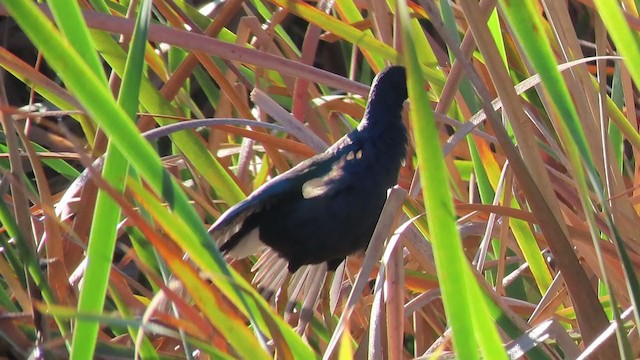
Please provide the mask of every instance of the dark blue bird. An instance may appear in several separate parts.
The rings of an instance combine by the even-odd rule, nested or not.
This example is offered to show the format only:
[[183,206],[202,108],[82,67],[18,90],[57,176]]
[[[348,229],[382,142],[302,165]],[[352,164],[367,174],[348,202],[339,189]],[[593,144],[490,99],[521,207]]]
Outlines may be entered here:
[[316,155],[264,184],[247,198],[224,213],[209,230],[214,240],[222,244],[219,250],[233,258],[241,258],[257,253],[263,246],[268,246],[288,262],[288,270],[293,273],[303,265],[327,262],[328,270],[334,270],[348,256],[367,247],[386,199],[387,190],[396,184],[400,167],[406,153],[407,135],[402,119],[403,104],[407,97],[405,68],[401,66],[392,66],[385,69],[374,79],[363,119],[357,129],[343,137],[323,153]]

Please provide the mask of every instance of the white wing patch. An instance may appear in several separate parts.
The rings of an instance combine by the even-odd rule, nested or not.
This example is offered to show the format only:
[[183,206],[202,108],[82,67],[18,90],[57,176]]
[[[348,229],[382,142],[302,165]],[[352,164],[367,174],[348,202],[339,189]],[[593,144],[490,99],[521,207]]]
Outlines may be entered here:
[[329,173],[321,177],[312,179],[304,183],[302,187],[302,194],[305,199],[309,199],[323,195],[332,189],[332,181],[338,178],[342,175],[344,166],[347,161],[351,161],[355,159],[361,159],[363,155],[362,150],[357,150],[356,152],[352,151],[348,152],[343,158],[335,163]]
[[328,184],[326,184],[325,178],[317,178],[310,180],[303,184],[302,189],[302,194],[304,199],[309,199],[323,195],[329,188]]
[[355,159],[361,159],[362,157],[362,150],[358,150],[358,151],[354,153],[353,151],[349,152],[346,156],[346,160],[349,161]]
[[259,229],[255,228],[241,239],[240,240],[237,245],[227,252],[228,256],[235,259],[241,259],[255,254],[262,250],[266,245],[260,240],[259,235]]

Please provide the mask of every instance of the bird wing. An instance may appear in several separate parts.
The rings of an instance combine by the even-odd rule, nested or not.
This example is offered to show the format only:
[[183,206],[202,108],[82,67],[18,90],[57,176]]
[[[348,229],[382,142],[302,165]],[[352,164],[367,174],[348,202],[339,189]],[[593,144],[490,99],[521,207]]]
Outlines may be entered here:
[[340,176],[346,162],[357,156],[359,150],[355,149],[360,141],[354,141],[356,137],[351,133],[341,139],[323,153],[302,162],[288,171],[274,178],[259,188],[244,200],[230,208],[213,224],[209,230],[215,241],[219,243],[225,242],[242,227],[244,221],[251,215],[277,205],[281,201],[303,197],[308,198],[327,194],[336,189],[337,182],[333,181]]

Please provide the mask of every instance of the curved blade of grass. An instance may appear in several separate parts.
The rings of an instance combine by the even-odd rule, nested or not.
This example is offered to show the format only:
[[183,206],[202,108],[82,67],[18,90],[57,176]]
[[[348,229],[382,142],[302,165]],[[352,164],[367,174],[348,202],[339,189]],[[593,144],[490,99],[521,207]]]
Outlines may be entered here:
[[447,172],[433,114],[429,105],[418,70],[419,66],[412,41],[412,36],[408,21],[408,14],[404,2],[400,1],[398,5],[403,32],[404,52],[408,75],[409,97],[412,105],[411,120],[413,127],[421,181],[424,191],[424,198],[435,261],[445,312],[452,331],[454,347],[458,357],[468,359],[479,358],[480,352],[484,358],[506,359],[506,354],[494,323],[487,310],[489,304],[480,296],[481,292],[471,270],[463,250],[461,240],[457,228],[456,217],[452,197],[447,179]]
[[[216,247],[212,243],[199,217],[178,184],[163,166],[151,145],[142,139],[136,128],[121,107],[116,104],[109,91],[91,71],[74,49],[61,39],[60,34],[50,21],[39,11],[35,4],[18,0],[4,1],[5,6],[38,49],[42,51],[49,63],[93,118],[104,130],[110,139],[127,158],[135,169],[149,184],[155,191],[166,199],[170,208],[175,214],[174,218],[184,220],[191,235],[182,239],[184,249],[192,254],[192,259],[201,267],[212,273],[223,274],[228,280],[232,276]],[[223,281],[218,285],[229,299],[248,315],[252,323],[255,323],[256,311],[247,312],[248,304],[246,299],[230,282]],[[56,49],[65,48],[63,54]]]
[[[215,302],[217,297],[210,293],[211,288],[203,282],[192,268],[186,265],[184,260],[160,242],[154,242],[158,250],[176,275],[178,275],[185,284],[203,312],[207,315],[213,325],[217,327],[240,354],[247,358],[255,358],[261,353],[256,353],[260,347],[255,337],[246,326],[243,321],[238,322],[238,318],[235,312],[224,313]],[[264,299],[250,286],[241,278],[233,273],[227,280],[225,274],[210,272],[214,286],[223,291],[227,282],[236,282],[253,301],[251,309],[262,315],[260,326],[260,331],[266,333],[269,328],[265,322],[267,321],[276,327],[295,359],[302,359],[313,358],[314,354],[311,350],[280,317],[274,314]],[[176,218],[161,204],[156,200],[138,183],[130,181],[129,185],[134,195],[138,198],[145,208],[172,238],[183,247],[187,237],[194,236],[192,232],[185,223]],[[247,316],[247,311],[240,310]]]
[[[481,201],[486,204],[492,203],[494,195],[494,191],[500,172],[500,170],[492,155],[488,155],[490,151],[483,151],[489,156],[483,157],[480,150],[489,146],[481,142],[477,144],[475,139],[471,136],[467,136],[467,140],[471,157],[472,163]],[[451,5],[447,2],[440,2],[440,10],[443,20],[443,24],[449,33],[451,38],[455,42],[454,46],[461,46],[461,41],[457,31],[457,26]],[[470,111],[474,113],[481,110],[480,105],[473,91],[470,81],[465,76],[460,80],[460,84],[458,89]],[[455,53],[449,50],[449,57],[452,64],[455,60]],[[491,186],[489,174],[493,171],[494,187]],[[493,167],[485,169],[487,163],[482,159],[488,159]],[[452,104],[458,108],[457,103]]]
[[[173,244],[165,241],[146,221],[138,211],[134,209],[121,193],[107,183],[92,171],[93,179],[103,191],[107,192],[119,205],[131,222],[136,225],[154,247],[168,263],[174,273],[179,274],[181,279],[185,282],[190,290],[199,289],[192,296],[196,298],[198,304],[203,306],[202,311],[215,318],[219,311],[217,304],[213,304],[214,309],[210,309],[212,304],[219,296],[213,296],[209,299],[200,294],[206,293],[197,282],[202,281],[191,265],[184,261],[181,256],[182,252],[177,250]],[[192,229],[183,222],[181,218],[174,215],[154,196],[137,181],[131,180],[128,185],[136,199],[145,206],[145,210],[155,218],[164,228],[167,233],[182,244],[188,241],[197,242],[192,239],[197,236]],[[237,327],[237,322],[228,322],[229,318],[224,318],[223,321],[216,321],[216,326],[226,339],[238,345],[238,332],[242,333],[249,330],[243,321]],[[216,281],[218,289],[228,289],[228,279],[231,274],[227,273],[221,274],[216,272],[221,278]],[[247,333],[241,338],[245,345]],[[236,281],[243,282],[242,278],[236,277]],[[249,338],[256,340],[249,332]],[[206,252],[207,250],[198,249],[198,251]],[[228,314],[234,315],[235,311]],[[246,284],[244,288],[250,288]],[[241,348],[240,352],[245,353]],[[186,281],[183,276],[187,277]]]
[[[71,0],[55,0],[49,2],[52,13],[56,23],[70,44],[75,48],[78,53],[83,54],[84,59],[95,75],[99,77],[105,85],[106,83],[106,78],[101,64],[90,37],[88,29],[84,21],[79,7],[75,1]],[[88,122],[81,122],[85,135],[89,142],[93,141],[96,129],[92,123]]]
[[[476,176],[476,180],[483,203],[493,203],[494,191],[497,187],[501,171],[489,147],[486,143],[479,142],[467,135],[468,142]],[[510,221],[513,232],[519,245],[523,250],[524,257],[531,265],[532,272],[539,288],[543,293],[551,282],[551,276],[538,247],[532,232],[525,222],[511,218]],[[444,20],[455,46],[461,46],[457,33],[455,20],[450,5],[443,1],[440,5]],[[496,10],[488,19],[492,36],[498,47],[502,60],[506,63],[506,58],[503,41],[500,31]],[[460,85],[460,91],[468,106],[473,113],[481,109],[476,99],[468,79],[462,78]],[[499,243],[496,238],[492,243],[495,255],[499,253]],[[513,199],[511,205],[518,209],[518,205]],[[452,51],[450,55],[452,62],[455,57]]]
[[[172,137],[172,140],[189,160],[200,172],[207,181],[220,195],[227,203],[234,204],[244,199],[245,195],[222,166],[205,147],[199,139],[191,132],[182,132]],[[107,62],[120,77],[124,77],[126,54],[119,44],[110,35],[100,31],[91,30],[91,34],[96,48]],[[142,79],[139,101],[150,113],[176,115],[175,109],[161,94],[151,81],[145,75]],[[93,7],[109,14],[109,8],[103,0],[91,0]],[[156,121],[161,125],[166,125],[176,122],[172,119],[157,117]],[[161,72],[160,77],[164,78],[165,74]]]
[[[15,239],[16,251],[10,251],[7,255],[8,260],[11,261],[12,265],[22,267],[18,264],[22,264],[33,280],[34,284],[38,287],[43,299],[47,305],[52,305],[57,303],[53,292],[49,286],[45,275],[43,274],[38,261],[33,255],[33,251],[26,246],[26,242],[13,214],[9,209],[4,201],[0,201],[0,222],[11,237]],[[63,336],[70,336],[69,330],[65,322],[60,317],[53,315],[59,330]],[[5,249],[12,248],[12,246],[3,241],[3,246]],[[67,348],[71,346],[66,342]],[[16,269],[16,274],[21,272]],[[19,259],[16,259],[17,255],[19,255]]]
[[[152,241],[155,248],[170,268],[173,274],[179,278],[196,304],[207,317],[212,324],[238,353],[243,358],[269,359],[269,357],[250,330],[244,323],[243,319],[238,316],[236,312],[224,312],[229,307],[220,303],[220,296],[212,292],[212,288],[203,281],[197,272],[189,262],[183,260],[181,254],[174,251],[162,241]],[[130,180],[129,185],[132,192],[138,201],[161,226],[165,229],[173,227],[177,229],[185,227],[183,223],[177,224],[176,220],[164,206],[136,182]],[[175,239],[179,241],[183,234],[168,233]]]
[[524,51],[541,77],[542,83],[560,114],[562,129],[565,139],[570,139],[580,153],[587,172],[594,186],[598,188],[600,183],[592,155],[575,108],[566,85],[561,76],[550,45],[543,31],[539,14],[533,7],[532,3],[521,4],[514,6],[508,1],[499,1],[506,12],[507,17],[523,47]]
[[[87,258],[92,259],[87,264],[84,276],[84,285],[81,290],[78,305],[78,313],[99,313],[103,310],[111,265],[115,248],[117,223],[120,219],[120,210],[115,201],[101,189],[96,198],[94,218],[87,248]],[[118,101],[131,120],[136,117],[141,80],[143,75],[145,46],[150,20],[152,4],[150,0],[146,0],[142,4],[134,29]],[[78,320],[75,326],[72,343],[71,359],[93,354],[96,345],[99,323],[94,321]],[[105,157],[102,176],[108,182],[118,191],[122,192],[124,188],[124,178],[128,172],[128,163],[122,153],[110,141]],[[129,326],[132,338],[136,338],[136,331]],[[148,350],[148,346],[142,348]]]
[[407,72],[407,86],[412,107],[410,117],[414,132],[414,137],[424,196],[425,205],[438,276],[447,320],[452,330],[453,344],[458,357],[466,359],[479,359],[476,334],[474,333],[472,305],[469,296],[468,282],[464,281],[467,264],[461,246],[461,240],[457,230],[452,198],[449,189],[443,157],[440,147],[433,114],[428,105],[429,101],[425,91],[419,64],[412,43],[412,37],[408,10],[403,1],[398,1],[398,7],[402,28],[403,46]]
[[[595,3],[598,10],[599,14],[616,46],[617,49],[623,56],[629,72],[636,85],[640,84],[640,70],[637,65],[640,60],[640,39],[637,33],[632,32],[620,8],[618,3],[610,0],[596,0]],[[638,309],[640,305],[640,284],[632,264],[623,244],[622,240],[615,236],[614,241],[623,265],[624,271],[627,278],[627,286],[633,306],[636,324],[640,324],[640,313]]]
[[92,41],[87,27],[77,2],[73,0],[53,0],[48,2],[53,15],[53,17],[61,32],[74,49],[79,53],[83,55],[83,59],[92,70],[95,75],[106,85],[107,81],[103,68]]
[[[172,140],[200,173],[226,202],[234,204],[244,199],[245,195],[222,166],[205,147],[200,139],[192,132],[181,132],[173,135]],[[107,62],[119,76],[123,76],[125,65],[126,54],[110,35],[100,32],[93,32],[96,45]],[[157,114],[176,115],[175,109],[160,93],[146,76],[142,80],[139,100],[142,106],[150,113]],[[156,117],[156,121],[163,126],[176,122],[168,118]]]
[[[560,116],[556,123],[560,128],[558,132],[566,149],[569,159],[574,168],[574,173],[583,210],[585,214],[604,281],[610,289],[603,258],[599,244],[600,238],[592,209],[586,174],[599,201],[603,204],[607,203],[605,197],[602,182],[598,173],[577,112],[566,85],[557,69],[557,64],[549,42],[543,31],[541,15],[533,7],[532,3],[526,2],[517,6],[508,1],[500,0],[500,4],[504,8],[507,19],[513,28],[527,57],[541,77],[543,85]],[[592,321],[598,322],[598,327],[608,324],[604,311],[595,309],[598,318],[588,318],[582,311],[578,311],[578,318],[581,325],[582,334],[588,343],[594,341],[599,333],[604,330],[586,325]],[[632,270],[627,276],[631,297],[634,302],[639,300],[640,288]],[[614,242],[623,248],[622,241],[619,237],[609,211],[605,208],[605,214],[614,237]],[[602,347],[602,351],[616,351],[614,342],[610,342]],[[636,320],[640,320],[640,316],[636,315]],[[618,6],[610,4],[612,8]],[[578,293],[571,296],[580,296]]]

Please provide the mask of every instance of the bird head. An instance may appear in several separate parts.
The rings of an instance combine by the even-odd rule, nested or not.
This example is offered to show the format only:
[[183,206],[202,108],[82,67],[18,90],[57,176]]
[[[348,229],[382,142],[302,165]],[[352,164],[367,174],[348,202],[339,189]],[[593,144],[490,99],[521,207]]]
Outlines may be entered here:
[[406,82],[406,69],[402,66],[389,66],[381,71],[375,78],[372,84],[363,120],[358,128],[361,129],[371,125],[378,127],[394,119],[400,119],[400,116],[404,102],[408,97]]
[[371,90],[369,96],[371,102],[374,98],[381,97],[388,101],[403,102],[408,98],[406,83],[406,71],[404,66],[397,65],[395,66],[390,66],[382,70],[375,78],[372,84]]

